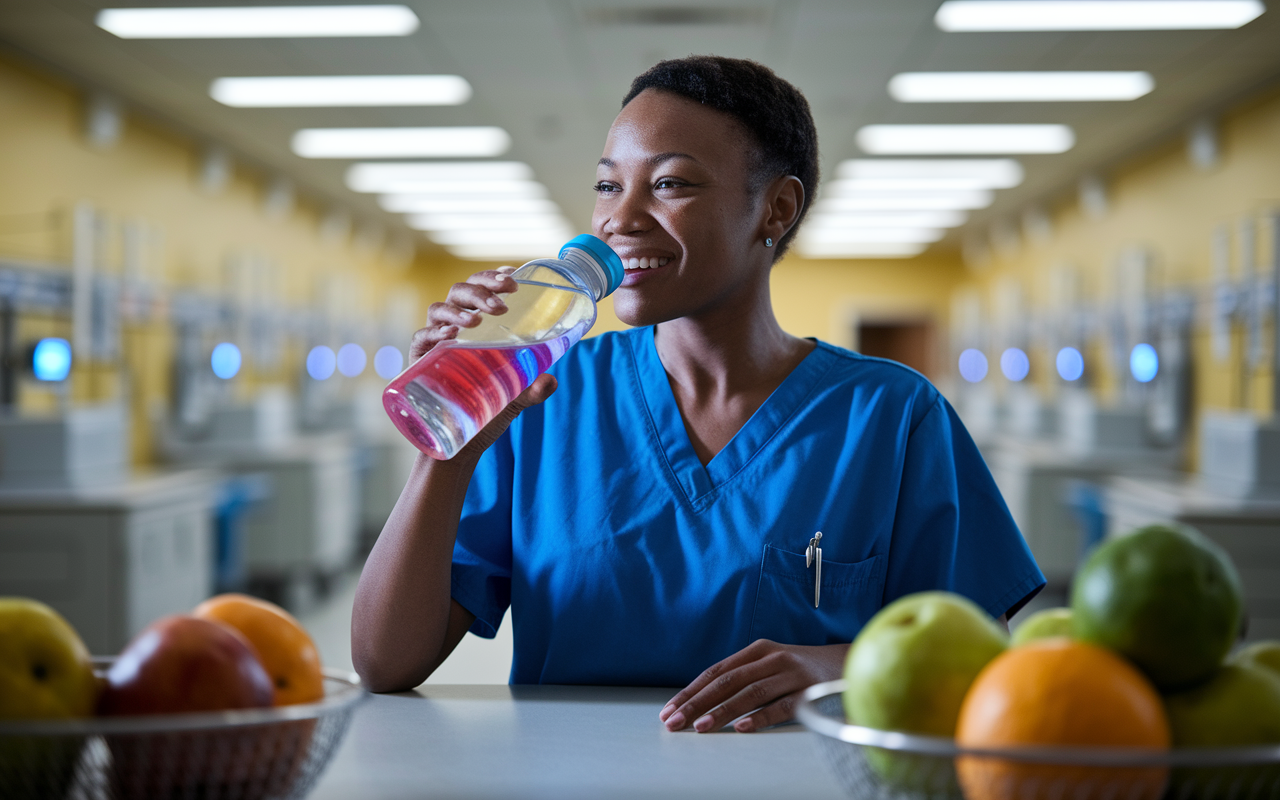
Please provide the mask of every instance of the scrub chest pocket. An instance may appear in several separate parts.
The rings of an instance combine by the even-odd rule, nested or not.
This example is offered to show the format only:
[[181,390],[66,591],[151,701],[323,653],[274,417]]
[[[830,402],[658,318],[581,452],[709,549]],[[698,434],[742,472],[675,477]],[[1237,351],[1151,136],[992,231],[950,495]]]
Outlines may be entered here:
[[845,563],[823,559],[819,608],[814,607],[814,566],[807,567],[804,553],[795,553],[765,544],[749,640],[766,639],[793,645],[821,645],[851,642],[861,629],[880,608],[887,565],[886,557],[881,555],[856,563]]

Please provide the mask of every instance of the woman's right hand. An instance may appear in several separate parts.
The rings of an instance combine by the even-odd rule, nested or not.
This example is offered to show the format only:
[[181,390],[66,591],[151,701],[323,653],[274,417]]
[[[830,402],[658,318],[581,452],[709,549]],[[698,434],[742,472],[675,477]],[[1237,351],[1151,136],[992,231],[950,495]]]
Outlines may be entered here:
[[[481,313],[497,316],[506,313],[508,309],[501,295],[517,291],[519,285],[510,275],[516,268],[505,266],[474,274],[464,282],[453,284],[444,302],[433,303],[428,310],[427,326],[415,332],[410,347],[410,361],[416,361],[443,341],[456,338],[461,328],[475,327],[481,322]],[[473,437],[451,461],[472,463],[497,440],[521,411],[546,400],[556,389],[555,378],[544,373]]]
[[415,361],[428,352],[441,341],[456,338],[460,329],[474,327],[480,323],[480,312],[492,315],[506,314],[507,306],[500,295],[516,291],[519,284],[511,277],[514,267],[505,266],[494,270],[482,271],[471,276],[464,282],[453,284],[444,302],[433,303],[428,310],[427,325],[414,333],[410,348],[410,361]]

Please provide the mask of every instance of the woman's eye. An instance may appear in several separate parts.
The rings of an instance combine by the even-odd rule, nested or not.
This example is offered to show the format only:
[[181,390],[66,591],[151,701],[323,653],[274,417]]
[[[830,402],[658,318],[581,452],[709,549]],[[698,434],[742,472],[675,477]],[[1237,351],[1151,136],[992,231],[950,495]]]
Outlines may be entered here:
[[684,182],[670,178],[660,179],[655,185],[655,188],[659,189],[674,188],[678,188],[685,185]]
[[617,190],[617,188],[614,184],[603,182],[598,182],[593,186],[593,190],[599,193],[613,192]]

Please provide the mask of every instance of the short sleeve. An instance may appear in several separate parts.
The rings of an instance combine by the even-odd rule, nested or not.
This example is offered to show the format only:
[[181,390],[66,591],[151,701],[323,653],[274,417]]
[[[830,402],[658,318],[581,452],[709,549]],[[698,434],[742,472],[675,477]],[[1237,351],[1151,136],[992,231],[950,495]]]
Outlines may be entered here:
[[507,431],[482,455],[470,483],[463,506],[454,549],[451,579],[451,597],[477,617],[469,631],[483,638],[493,638],[510,603],[512,562],[512,505],[513,457],[510,431]]
[[1045,586],[1045,580],[1005,503],[976,445],[948,402],[940,396],[909,435],[891,544],[884,600],[886,604],[908,593],[931,590],[948,590],[969,598],[995,617],[1015,612]]

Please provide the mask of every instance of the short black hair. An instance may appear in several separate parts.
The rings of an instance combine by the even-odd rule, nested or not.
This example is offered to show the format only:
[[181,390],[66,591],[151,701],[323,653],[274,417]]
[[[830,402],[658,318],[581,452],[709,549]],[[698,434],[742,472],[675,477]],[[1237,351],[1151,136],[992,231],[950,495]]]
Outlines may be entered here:
[[661,61],[634,80],[622,103],[623,107],[646,89],[656,89],[673,93],[725,113],[739,122],[757,145],[758,155],[752,190],[781,175],[794,175],[804,187],[804,200],[795,224],[778,242],[775,261],[783,255],[800,227],[816,194],[819,177],[818,138],[809,105],[802,92],[767,67],[754,61],[716,56],[691,56],[686,58]]

